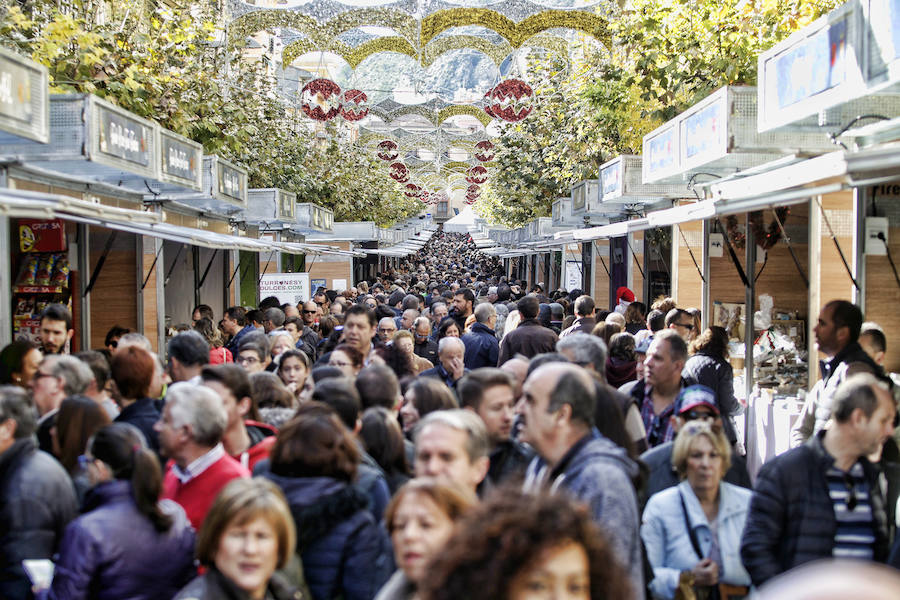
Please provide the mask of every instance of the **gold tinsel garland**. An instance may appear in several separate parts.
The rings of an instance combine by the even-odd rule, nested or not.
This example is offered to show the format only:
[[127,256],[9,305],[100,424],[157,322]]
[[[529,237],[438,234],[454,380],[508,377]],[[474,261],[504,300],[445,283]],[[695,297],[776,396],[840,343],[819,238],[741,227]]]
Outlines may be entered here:
[[446,52],[461,49],[471,49],[481,52],[493,60],[495,64],[499,65],[513,52],[513,48],[505,41],[501,44],[496,44],[486,39],[470,35],[454,35],[435,39],[428,43],[423,49],[421,62],[424,67],[429,67],[440,56]]

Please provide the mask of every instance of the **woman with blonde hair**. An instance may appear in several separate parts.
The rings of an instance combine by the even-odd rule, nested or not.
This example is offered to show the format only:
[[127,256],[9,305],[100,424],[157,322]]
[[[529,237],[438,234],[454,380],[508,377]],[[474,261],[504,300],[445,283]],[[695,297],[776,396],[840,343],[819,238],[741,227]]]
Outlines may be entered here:
[[[726,591],[730,594],[746,594],[751,580],[740,559],[740,543],[749,508],[752,491],[721,481],[730,464],[731,448],[722,432],[703,421],[691,421],[681,428],[674,442],[672,464],[683,480],[679,485],[654,494],[649,500],[643,514],[641,533],[654,576],[649,587],[655,598],[673,599],[678,589],[686,586],[696,588],[703,594]],[[680,410],[715,409],[709,401],[685,399]]]
[[435,366],[428,360],[415,354],[414,351],[415,344],[413,334],[408,330],[399,330],[392,336],[393,346],[408,358],[411,364],[414,376],[424,371],[432,368]]
[[233,354],[226,348],[224,348],[224,340],[221,331],[215,326],[210,318],[206,317],[202,317],[193,324],[193,329],[199,333],[208,342],[210,349],[209,364],[213,365],[233,362]]

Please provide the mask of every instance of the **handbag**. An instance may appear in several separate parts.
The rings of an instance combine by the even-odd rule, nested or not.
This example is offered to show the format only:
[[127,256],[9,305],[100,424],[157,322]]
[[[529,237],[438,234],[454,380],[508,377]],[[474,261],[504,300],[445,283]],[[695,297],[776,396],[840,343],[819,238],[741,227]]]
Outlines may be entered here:
[[[749,587],[722,583],[712,586],[696,586],[693,572],[685,571],[680,574],[678,586],[675,592],[674,600],[740,600],[746,597],[749,592]],[[698,540],[694,531],[691,526],[683,496],[679,489],[679,496],[686,526],[692,546],[699,559],[703,560],[703,554]]]

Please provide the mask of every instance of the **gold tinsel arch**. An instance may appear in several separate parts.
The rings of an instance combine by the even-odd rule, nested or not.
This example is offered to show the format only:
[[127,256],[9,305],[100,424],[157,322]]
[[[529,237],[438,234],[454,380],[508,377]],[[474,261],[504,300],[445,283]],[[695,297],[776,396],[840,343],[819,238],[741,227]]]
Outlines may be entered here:
[[471,105],[454,105],[445,108],[438,112],[436,120],[436,124],[440,124],[452,117],[460,115],[467,115],[472,116],[479,120],[485,128],[491,122],[492,118],[479,107]]
[[461,49],[472,49],[480,52],[491,58],[499,66],[514,49],[505,41],[500,44],[496,44],[486,39],[470,35],[456,35],[434,39],[423,48],[421,63],[426,69],[441,55],[449,51]]
[[518,48],[528,39],[546,30],[557,28],[566,28],[576,30],[592,36],[608,46],[610,38],[607,20],[588,12],[579,11],[547,10],[531,15],[517,24],[498,12],[484,8],[454,8],[437,12],[424,18],[421,27],[420,45],[426,45],[442,32],[454,27],[477,25],[493,30],[506,39],[512,47]]

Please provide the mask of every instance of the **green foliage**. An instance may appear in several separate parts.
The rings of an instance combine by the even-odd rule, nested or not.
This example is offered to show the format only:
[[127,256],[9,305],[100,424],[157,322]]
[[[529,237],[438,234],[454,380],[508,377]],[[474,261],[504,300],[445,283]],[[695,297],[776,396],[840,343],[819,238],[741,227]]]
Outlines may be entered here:
[[96,22],[96,15],[86,11],[65,13],[35,5],[28,14],[14,4],[0,14],[0,44],[28,55],[48,67],[52,92],[92,93],[204,145],[205,151],[247,166],[252,187],[282,187],[296,193],[301,201],[317,202],[335,210],[336,219],[377,221],[383,226],[416,213],[418,208],[395,189],[391,180],[368,164],[368,158],[358,154],[332,130],[324,147],[312,143],[312,137],[295,109],[278,96],[273,77],[268,76],[261,64],[242,60],[238,52],[227,52],[223,44],[215,42],[216,26],[209,11],[165,8],[148,9],[141,0],[123,0],[110,4],[112,12],[103,23]]
[[755,85],[758,55],[799,28],[839,5],[844,0],[694,0],[690,1],[650,0],[632,0],[618,19],[613,21],[612,28],[618,42],[615,61],[627,72],[625,83],[639,90],[641,100],[648,105],[648,113],[660,120],[668,120],[721,86],[735,84]]

